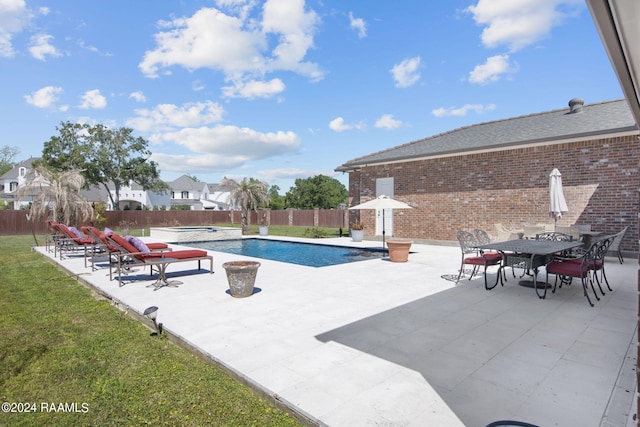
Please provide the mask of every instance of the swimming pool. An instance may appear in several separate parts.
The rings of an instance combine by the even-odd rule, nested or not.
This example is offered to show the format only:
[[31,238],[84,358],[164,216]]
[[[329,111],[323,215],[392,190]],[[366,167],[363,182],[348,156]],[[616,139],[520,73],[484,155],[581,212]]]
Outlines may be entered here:
[[222,252],[243,255],[313,267],[322,267],[352,262],[374,259],[383,257],[383,251],[375,249],[364,249],[338,246],[274,240],[258,239],[223,240],[208,242],[189,243],[188,246]]

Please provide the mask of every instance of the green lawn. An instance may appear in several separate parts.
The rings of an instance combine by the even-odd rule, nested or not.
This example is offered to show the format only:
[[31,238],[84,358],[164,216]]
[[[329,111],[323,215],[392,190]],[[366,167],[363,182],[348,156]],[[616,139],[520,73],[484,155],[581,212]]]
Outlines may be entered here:
[[[221,370],[165,339],[151,336],[148,329],[105,301],[95,298],[90,290],[32,249],[33,236],[2,236],[0,243],[0,401],[17,403],[11,408],[23,413],[0,413],[0,425],[43,426],[173,425],[214,426],[291,426],[300,425],[295,419],[262,399]],[[45,238],[38,236],[41,245]]]

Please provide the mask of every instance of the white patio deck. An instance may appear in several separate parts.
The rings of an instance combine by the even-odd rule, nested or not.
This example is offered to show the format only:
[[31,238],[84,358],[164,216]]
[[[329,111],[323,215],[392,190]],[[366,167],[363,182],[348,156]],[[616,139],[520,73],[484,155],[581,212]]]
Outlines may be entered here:
[[[632,426],[631,415],[635,413],[636,373],[637,263],[631,258],[622,266],[613,258],[607,258],[606,271],[613,289],[590,308],[579,284],[566,287],[540,301],[532,289],[519,286],[509,273],[507,285],[486,292],[482,276],[456,284],[440,276],[455,274],[460,264],[459,247],[414,244],[407,264],[377,259],[329,267],[315,268],[262,260],[256,285],[261,291],[246,299],[230,298],[222,262],[246,258],[212,251],[216,273],[195,272],[195,264],[183,263],[168,267],[168,275],[184,282],[177,288],[148,289],[148,271],[138,273],[142,279],[119,288],[116,281],[109,281],[108,268],[92,272],[84,267],[82,257],[55,261],[119,304],[120,308],[142,313],[148,306],[159,306],[158,318],[167,332],[178,337],[259,389],[307,417],[312,424],[335,426],[482,426],[499,419],[514,419],[542,426]],[[366,241],[356,245],[348,238],[313,240],[325,244],[380,247],[380,242]],[[53,259],[43,247],[37,250]]]

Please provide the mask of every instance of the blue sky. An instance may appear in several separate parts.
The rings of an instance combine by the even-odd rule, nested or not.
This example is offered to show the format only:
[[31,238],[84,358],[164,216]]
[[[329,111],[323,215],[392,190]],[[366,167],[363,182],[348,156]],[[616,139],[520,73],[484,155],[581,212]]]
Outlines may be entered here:
[[0,0],[0,145],[19,147],[18,160],[41,155],[44,142],[57,135],[56,126],[65,121],[134,128],[134,135],[146,138],[164,180],[170,181],[184,174],[194,175],[202,181],[217,182],[224,176],[235,178],[254,177],[279,186],[283,195],[297,179],[325,173],[348,185],[348,177],[333,169],[350,159],[467,125],[567,107],[569,99],[581,96],[587,104],[624,97],[584,0],[357,1],[353,0],[183,0],[38,1]]

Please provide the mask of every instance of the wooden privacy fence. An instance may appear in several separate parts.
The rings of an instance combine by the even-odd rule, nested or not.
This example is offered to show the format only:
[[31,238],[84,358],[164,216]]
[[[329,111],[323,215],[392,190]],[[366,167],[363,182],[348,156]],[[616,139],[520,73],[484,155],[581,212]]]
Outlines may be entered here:
[[[122,225],[126,225],[130,228],[140,228],[178,226],[193,226],[217,224],[239,224],[241,220],[241,211],[216,211],[212,210],[192,211],[160,211],[129,210],[125,211],[105,211],[106,222],[105,226],[112,228],[118,228]],[[259,224],[263,218],[269,225],[281,225],[315,227],[330,227],[348,229],[348,210],[296,210],[290,209],[288,210],[263,210],[250,212],[249,219],[249,224]],[[21,210],[1,210],[0,215],[0,235],[12,235],[31,234],[33,225],[37,234],[44,234],[48,232],[45,221],[37,221],[32,224],[26,219],[29,211]],[[89,224],[70,224],[77,227]]]

